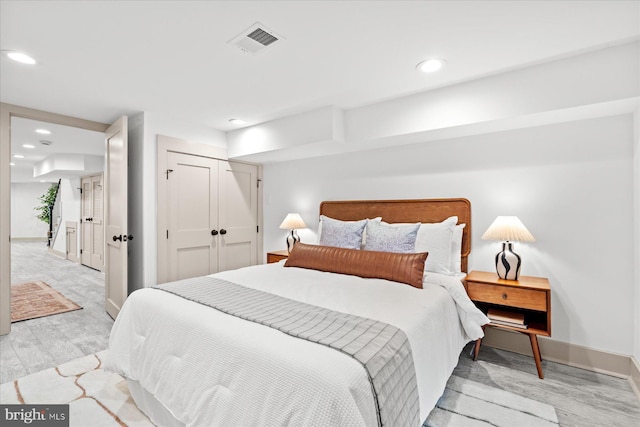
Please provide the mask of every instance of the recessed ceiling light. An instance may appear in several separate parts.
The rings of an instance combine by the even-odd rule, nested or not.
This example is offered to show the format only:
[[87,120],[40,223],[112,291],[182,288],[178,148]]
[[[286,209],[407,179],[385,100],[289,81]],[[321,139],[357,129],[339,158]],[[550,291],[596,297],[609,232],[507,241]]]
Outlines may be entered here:
[[241,119],[237,119],[233,118],[235,119],[230,119],[229,122],[234,125],[243,125],[247,123],[247,122]]
[[23,144],[22,147],[29,149],[34,149],[35,147],[34,145],[30,144]]
[[8,51],[5,51],[6,56],[15,61],[25,64],[32,65],[36,64],[36,62],[33,58],[26,54],[25,53],[7,50]]
[[47,181],[45,180],[41,180],[38,182],[44,183]]
[[14,162],[10,162],[9,165],[11,166],[15,166],[15,163]]
[[51,131],[44,129],[36,129],[36,131],[34,132],[41,134],[47,135],[51,134]]
[[16,158],[24,158],[24,155],[18,154],[14,154],[13,157]]
[[421,62],[415,67],[420,71],[427,73],[438,71],[440,69],[446,64],[446,60],[439,58],[433,58]]

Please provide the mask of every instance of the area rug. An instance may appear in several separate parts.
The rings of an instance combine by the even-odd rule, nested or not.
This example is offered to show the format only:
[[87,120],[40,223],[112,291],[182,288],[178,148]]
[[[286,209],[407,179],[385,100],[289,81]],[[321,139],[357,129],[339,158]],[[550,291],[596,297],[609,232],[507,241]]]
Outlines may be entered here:
[[[57,367],[32,374],[12,382],[0,385],[0,401],[4,404],[69,404],[70,427],[100,426],[131,427],[154,426],[151,422],[137,407],[131,397],[125,380],[117,374],[105,371],[101,367],[108,353],[105,351],[72,361]],[[431,427],[459,427],[502,426],[506,427],[547,426],[558,426],[558,421],[555,410],[552,406],[508,392],[458,377],[452,376],[444,393],[423,426]]]
[[435,409],[431,412],[424,425],[426,427],[482,427],[495,426],[514,427],[544,427],[559,426],[559,421],[554,407],[519,395],[456,376],[452,376],[449,380],[443,396],[439,400]]
[[108,352],[104,351],[99,353],[74,360],[54,368],[44,370],[5,384],[0,385],[0,403],[5,404],[69,404],[69,426],[85,427],[87,426],[100,427],[112,426],[117,427],[127,426],[134,427],[153,426],[149,419],[138,409],[130,396],[126,381],[119,375],[101,369]]
[[11,322],[17,322],[82,309],[79,305],[70,300],[46,283],[42,281],[35,281],[11,286]]

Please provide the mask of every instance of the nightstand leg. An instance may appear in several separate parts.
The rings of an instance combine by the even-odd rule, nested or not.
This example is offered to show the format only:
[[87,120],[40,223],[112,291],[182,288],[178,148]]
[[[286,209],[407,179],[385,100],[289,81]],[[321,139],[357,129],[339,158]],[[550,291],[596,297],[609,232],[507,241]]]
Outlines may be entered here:
[[476,361],[480,350],[482,339],[480,338],[476,340],[473,353],[473,360]]
[[542,370],[541,361],[541,357],[538,343],[537,336],[536,334],[529,334],[532,349],[538,373],[538,375],[540,379],[544,379],[544,375]]

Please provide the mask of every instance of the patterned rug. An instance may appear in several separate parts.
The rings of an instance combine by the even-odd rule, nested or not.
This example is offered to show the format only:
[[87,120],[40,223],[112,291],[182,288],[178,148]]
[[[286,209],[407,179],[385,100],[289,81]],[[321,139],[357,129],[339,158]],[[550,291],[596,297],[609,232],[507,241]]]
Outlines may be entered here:
[[11,286],[11,322],[17,322],[62,313],[82,309],[79,305],[70,300],[43,281],[32,282],[14,285]]
[[5,384],[0,385],[0,403],[5,404],[69,404],[69,416],[70,426],[85,427],[112,426],[116,427],[129,426],[154,426],[149,420],[137,407],[130,396],[126,381],[121,376],[101,369],[102,364],[106,357],[107,351],[73,360],[56,368],[44,370]]
[[[71,361],[58,367],[32,374],[12,382],[0,385],[0,403],[5,404],[69,404],[69,418],[71,427],[99,426],[130,427],[154,426],[151,422],[136,406],[130,395],[126,381],[119,375],[100,369],[108,351],[99,353]],[[490,426],[519,427],[533,427],[558,426],[558,421],[554,407],[515,394],[458,377],[452,376],[442,397],[423,425],[430,427],[486,427]]]

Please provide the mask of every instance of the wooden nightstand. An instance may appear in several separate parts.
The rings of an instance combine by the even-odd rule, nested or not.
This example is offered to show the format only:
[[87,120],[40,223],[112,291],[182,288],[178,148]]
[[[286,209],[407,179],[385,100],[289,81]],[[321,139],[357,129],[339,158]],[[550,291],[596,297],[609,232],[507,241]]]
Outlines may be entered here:
[[275,251],[267,252],[267,263],[274,263],[284,259],[288,258],[289,254],[287,250],[281,250],[279,251]]
[[[537,339],[537,335],[546,336],[551,336],[551,304],[550,285],[548,279],[535,277],[522,276],[516,281],[500,279],[495,273],[472,271],[465,277],[465,287],[470,298],[485,314],[491,308],[524,315],[526,329],[489,323],[486,327],[492,327],[519,332],[529,336],[534,357],[539,377],[543,380],[544,376],[541,365],[541,357]],[[481,338],[476,343],[474,351],[474,360],[476,360],[481,346]]]

